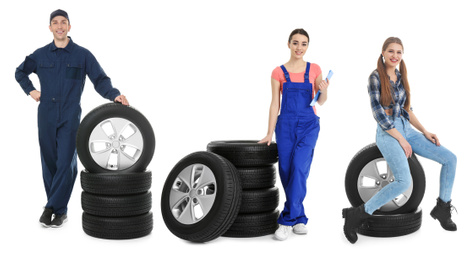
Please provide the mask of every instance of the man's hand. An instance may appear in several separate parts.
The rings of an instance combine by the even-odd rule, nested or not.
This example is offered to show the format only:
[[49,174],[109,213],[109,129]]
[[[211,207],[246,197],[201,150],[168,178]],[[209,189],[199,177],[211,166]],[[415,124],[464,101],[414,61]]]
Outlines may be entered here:
[[40,100],[41,94],[41,92],[37,90],[33,90],[28,94],[37,102],[41,101]]
[[120,95],[116,97],[114,101],[120,103],[124,104],[122,105],[127,105],[128,107],[129,103],[125,96],[124,95]]

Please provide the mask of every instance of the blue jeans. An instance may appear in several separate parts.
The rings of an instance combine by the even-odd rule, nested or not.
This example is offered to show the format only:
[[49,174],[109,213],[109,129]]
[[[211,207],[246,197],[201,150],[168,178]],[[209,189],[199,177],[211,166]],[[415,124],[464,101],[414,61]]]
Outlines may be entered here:
[[[376,143],[387,163],[393,173],[395,179],[392,183],[387,185],[365,203],[365,210],[369,215],[405,191],[410,187],[411,178],[409,164],[404,152],[398,141],[385,131],[378,125],[376,137]],[[403,136],[411,146],[414,153],[442,164],[440,176],[440,183],[439,198],[443,201],[448,203],[451,199],[451,194],[455,176],[457,159],[455,155],[443,146],[438,146],[431,142],[421,133],[413,129],[408,120],[403,117],[398,117],[394,119],[395,127]]]

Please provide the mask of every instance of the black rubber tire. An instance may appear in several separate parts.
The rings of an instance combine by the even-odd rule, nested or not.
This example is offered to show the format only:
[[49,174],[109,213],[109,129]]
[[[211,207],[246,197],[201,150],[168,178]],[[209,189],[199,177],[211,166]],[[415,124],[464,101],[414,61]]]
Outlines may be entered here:
[[227,231],[223,236],[228,237],[257,237],[272,234],[276,231],[278,227],[277,220],[279,216],[279,210],[276,210],[268,212],[253,214],[239,214],[231,227]]
[[125,217],[141,215],[150,211],[152,206],[152,195],[150,191],[149,192],[133,195],[116,196],[104,195],[98,195],[85,192],[82,192],[81,197],[81,202],[82,208],[86,213],[97,216],[114,217]]
[[[153,156],[155,148],[155,139],[153,130],[151,125],[144,115],[132,107],[123,105],[119,103],[106,103],[94,109],[85,116],[79,126],[76,141],[78,156],[83,166],[90,172],[96,173],[99,172],[115,172],[119,173],[124,172],[141,172],[145,170],[150,162]],[[128,120],[136,126],[142,135],[143,141],[143,147],[141,155],[134,164],[127,168],[115,170],[111,170],[96,163],[90,153],[89,140],[91,134],[95,127],[103,121],[111,118],[120,118]]]
[[94,216],[83,212],[82,221],[83,229],[85,233],[96,238],[113,239],[130,239],[142,237],[150,234],[153,229],[153,215],[151,211],[142,215],[130,217],[106,217]]
[[420,229],[422,222],[422,211],[420,207],[414,212],[402,214],[390,215],[373,215],[368,218],[363,225],[358,228],[358,233],[366,236],[377,237],[394,237],[401,236],[413,233]]
[[[345,179],[345,184],[346,194],[352,206],[357,207],[365,203],[358,192],[358,179],[363,168],[370,162],[376,159],[383,157],[375,142],[363,148],[353,157],[348,166]],[[408,160],[413,183],[413,190],[411,195],[406,203],[397,209],[390,211],[383,211],[377,210],[374,214],[384,215],[387,214],[393,215],[394,214],[401,214],[413,212],[418,208],[423,198],[425,191],[426,183],[424,171],[415,154],[413,154]]]
[[242,190],[242,199],[239,214],[248,213],[255,213],[268,212],[274,210],[278,207],[279,203],[279,191],[277,187],[265,189],[247,190]]
[[221,155],[227,159],[237,167],[255,167],[272,165],[278,161],[277,143],[272,142],[270,146],[266,144],[259,144],[257,140],[237,140],[235,141],[216,141],[210,142],[207,146],[207,151]]
[[83,170],[81,173],[81,185],[84,191],[94,194],[111,195],[128,195],[144,193],[148,191],[151,187],[152,177],[151,171],[122,173],[111,172],[103,173],[93,173]]
[[270,188],[274,186],[276,182],[276,170],[275,166],[263,166],[265,167],[241,168],[237,168],[237,171],[240,177],[243,190],[252,189],[259,189]]
[[[239,211],[241,203],[241,187],[240,180],[235,167],[227,160],[223,157],[213,153],[205,152],[197,152],[189,155],[180,160],[171,171],[166,180],[162,191],[161,206],[162,216],[167,227],[174,235],[182,239],[194,242],[205,242],[210,241],[220,236],[227,231],[234,221]],[[170,207],[170,194],[175,180],[182,170],[189,166],[196,164],[206,165],[213,173],[216,183],[216,197],[207,215],[197,222],[192,224],[184,224],[178,221],[174,216]]]

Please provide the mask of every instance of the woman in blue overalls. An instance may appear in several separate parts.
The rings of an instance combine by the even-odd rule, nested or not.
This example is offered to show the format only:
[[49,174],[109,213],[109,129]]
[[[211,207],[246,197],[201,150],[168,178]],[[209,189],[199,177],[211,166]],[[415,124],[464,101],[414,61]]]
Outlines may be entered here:
[[[289,35],[288,46],[291,52],[290,60],[285,64],[273,70],[271,82],[272,88],[272,100],[269,115],[268,134],[259,142],[270,144],[275,130],[279,159],[279,171],[281,180],[286,196],[285,206],[278,219],[279,227],[275,234],[275,239],[284,240],[289,236],[291,230],[297,234],[307,234],[306,226],[308,219],[305,214],[303,204],[306,193],[306,181],[308,177],[315,147],[320,128],[319,119],[314,108],[310,104],[316,92],[320,90],[321,94],[318,100],[319,105],[323,105],[327,98],[328,81],[322,80],[321,69],[317,64],[312,64],[302,59],[308,47],[309,37],[306,31],[302,29],[296,29]],[[280,95],[282,91],[282,106],[280,106]]]

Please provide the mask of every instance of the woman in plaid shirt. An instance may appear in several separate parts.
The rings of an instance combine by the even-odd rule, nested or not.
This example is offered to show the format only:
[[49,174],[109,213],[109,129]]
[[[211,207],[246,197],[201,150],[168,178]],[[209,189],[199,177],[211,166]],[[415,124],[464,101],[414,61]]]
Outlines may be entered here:
[[[348,240],[354,244],[357,240],[356,229],[369,215],[408,189],[411,182],[411,175],[407,158],[411,156],[413,152],[419,155],[438,162],[442,165],[440,179],[440,191],[435,208],[431,211],[431,215],[434,219],[438,219],[442,227],[447,230],[453,231],[457,229],[455,224],[451,219],[451,196],[456,168],[456,156],[446,148],[441,145],[436,135],[427,131],[419,121],[412,110],[410,99],[410,90],[405,63],[402,59],[404,49],[401,40],[395,37],[390,37],[383,44],[382,53],[378,59],[377,68],[370,74],[368,87],[373,115],[377,123],[376,143],[378,147],[393,173],[395,178],[394,182],[387,185],[364,204],[358,207],[343,209],[343,215],[345,219],[344,232]],[[416,128],[419,132],[413,129],[412,125]]]

